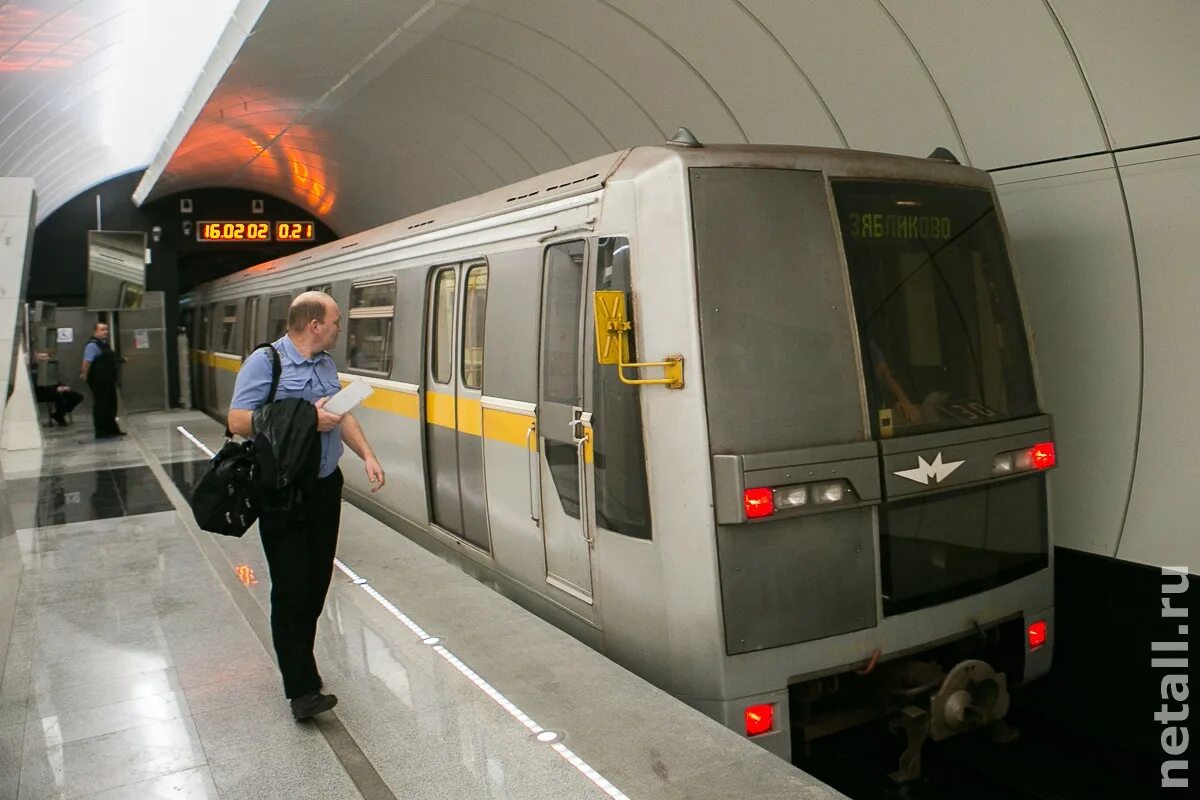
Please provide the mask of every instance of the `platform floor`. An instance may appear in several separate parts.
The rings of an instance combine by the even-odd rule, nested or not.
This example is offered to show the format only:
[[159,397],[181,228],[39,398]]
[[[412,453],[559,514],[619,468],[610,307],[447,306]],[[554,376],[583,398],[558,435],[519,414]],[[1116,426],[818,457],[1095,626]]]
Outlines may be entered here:
[[[691,709],[512,603],[347,503],[343,507],[339,562],[318,634],[317,656],[327,688],[341,699],[335,711],[306,724],[292,722],[273,661],[267,616],[269,581],[256,530],[237,541],[196,530],[181,492],[203,470],[205,455],[175,429],[181,425],[211,447],[220,444],[220,426],[197,412],[168,412],[127,418],[124,440],[95,442],[82,418],[70,429],[48,431],[43,450],[0,454],[0,800],[43,798],[317,799],[464,798],[834,798],[842,795]],[[545,729],[562,735],[553,743],[538,741]],[[351,454],[342,468],[360,468]]]

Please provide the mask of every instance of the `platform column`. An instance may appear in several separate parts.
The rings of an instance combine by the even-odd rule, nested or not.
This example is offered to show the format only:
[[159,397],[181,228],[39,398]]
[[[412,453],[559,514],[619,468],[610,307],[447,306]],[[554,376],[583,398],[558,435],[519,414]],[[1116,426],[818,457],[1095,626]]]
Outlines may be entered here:
[[41,446],[41,435],[23,348],[20,310],[25,296],[35,220],[36,200],[33,180],[26,178],[0,178],[0,445],[7,449],[22,449]]

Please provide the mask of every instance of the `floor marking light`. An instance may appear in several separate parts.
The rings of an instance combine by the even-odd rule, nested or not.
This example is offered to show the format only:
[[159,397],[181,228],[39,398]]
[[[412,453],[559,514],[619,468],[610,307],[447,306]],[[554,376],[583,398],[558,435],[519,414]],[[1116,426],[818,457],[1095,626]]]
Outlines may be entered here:
[[415,634],[423,644],[430,644],[433,650],[535,735],[539,742],[549,743],[552,749],[606,794],[615,800],[630,800],[627,796],[573,752],[558,741],[562,734],[546,730],[440,643],[440,638],[431,636],[340,560],[335,558],[333,564],[350,579],[352,584],[361,587]]

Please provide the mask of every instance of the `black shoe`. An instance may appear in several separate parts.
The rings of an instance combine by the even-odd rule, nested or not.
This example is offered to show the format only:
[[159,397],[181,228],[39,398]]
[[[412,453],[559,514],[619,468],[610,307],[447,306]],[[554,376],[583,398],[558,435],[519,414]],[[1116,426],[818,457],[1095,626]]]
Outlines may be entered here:
[[332,709],[337,703],[337,697],[332,694],[323,694],[318,691],[315,691],[290,700],[291,713],[296,721],[307,719],[315,715]]
[[67,427],[68,423],[64,415],[60,414],[55,414],[51,416],[53,420],[59,427]]

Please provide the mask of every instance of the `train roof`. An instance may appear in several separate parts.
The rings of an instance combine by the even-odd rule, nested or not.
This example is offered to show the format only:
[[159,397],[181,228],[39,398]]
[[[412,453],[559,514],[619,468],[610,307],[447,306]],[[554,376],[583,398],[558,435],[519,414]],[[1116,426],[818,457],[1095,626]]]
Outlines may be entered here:
[[552,201],[600,190],[632,155],[637,153],[638,170],[667,159],[683,159],[691,166],[736,165],[770,166],[774,160],[793,168],[817,168],[832,164],[859,167],[865,174],[882,175],[893,171],[911,177],[914,169],[947,179],[976,173],[971,183],[986,185],[991,181],[986,172],[935,159],[854,150],[786,145],[764,145],[736,144],[684,146],[669,143],[620,150],[394,221],[288,256],[261,263],[202,285],[219,287],[247,278],[282,273],[291,268],[310,266],[327,258],[342,256]]

